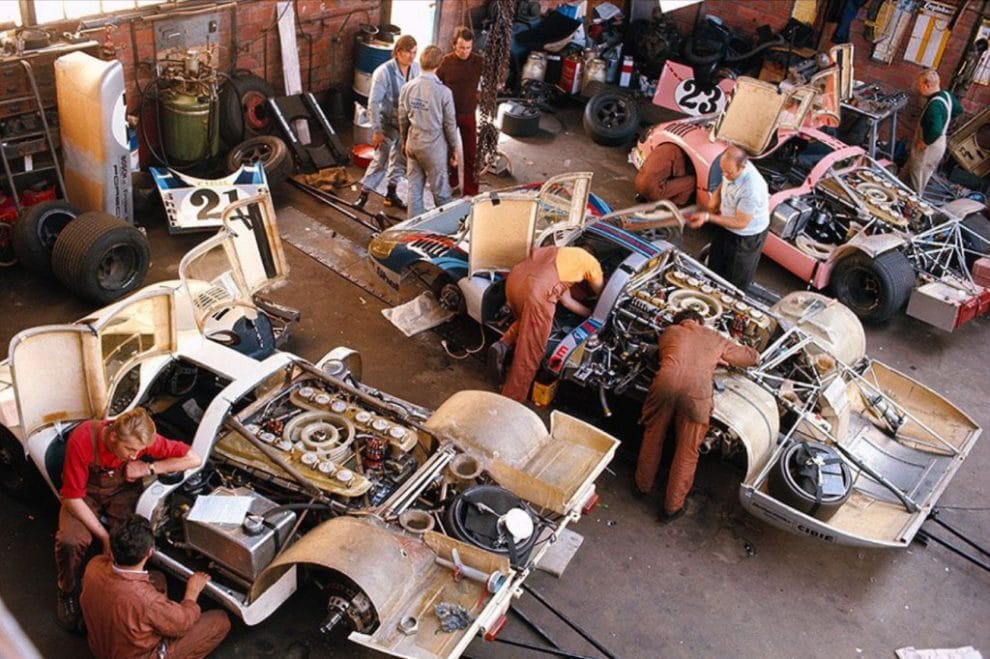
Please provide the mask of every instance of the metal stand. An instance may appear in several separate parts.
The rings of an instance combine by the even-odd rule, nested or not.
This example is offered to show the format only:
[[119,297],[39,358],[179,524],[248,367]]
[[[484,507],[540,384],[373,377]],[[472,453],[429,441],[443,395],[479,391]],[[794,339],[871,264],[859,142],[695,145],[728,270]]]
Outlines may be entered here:
[[881,127],[884,123],[888,124],[886,147],[879,155],[893,161],[896,141],[896,129],[898,112],[905,106],[907,99],[906,94],[899,92],[891,94],[882,94],[878,85],[862,85],[854,91],[854,99],[860,104],[856,105],[845,102],[841,104],[841,109],[864,117],[869,125],[867,152],[871,157],[876,158],[877,154],[878,135]]
[[[586,659],[586,656],[574,653],[561,649],[547,632],[513,606],[509,609],[522,619],[525,624],[542,638],[549,643],[551,647],[547,647],[525,644],[515,641],[501,641],[509,644],[556,656]],[[529,585],[524,583],[521,588],[536,600],[599,651],[608,659],[617,659],[615,655],[606,648],[581,627],[572,621],[551,605],[547,599]]]
[[[962,546],[958,544],[954,544],[949,540],[936,536],[924,529],[919,529],[917,536],[924,542],[933,541],[984,570],[990,572],[990,564],[973,555]],[[967,537],[962,532],[939,519],[940,509],[934,508],[925,521],[931,521],[947,531],[958,540],[972,548],[984,556],[990,557],[990,552]]]

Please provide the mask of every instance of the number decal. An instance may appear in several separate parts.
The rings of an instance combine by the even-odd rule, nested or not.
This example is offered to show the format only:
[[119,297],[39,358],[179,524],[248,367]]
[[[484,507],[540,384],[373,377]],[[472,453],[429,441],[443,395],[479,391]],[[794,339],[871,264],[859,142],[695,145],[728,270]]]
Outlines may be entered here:
[[217,221],[221,219],[222,213],[226,206],[237,201],[239,197],[236,189],[223,190],[222,194],[226,197],[226,201],[221,201],[221,195],[217,190],[210,188],[197,188],[191,192],[188,198],[189,202],[195,209],[199,209],[195,218],[200,221]]
[[709,89],[704,89],[693,79],[686,79],[677,86],[674,94],[676,103],[685,113],[695,116],[713,113],[723,109],[725,99],[722,91],[718,86],[714,86]]

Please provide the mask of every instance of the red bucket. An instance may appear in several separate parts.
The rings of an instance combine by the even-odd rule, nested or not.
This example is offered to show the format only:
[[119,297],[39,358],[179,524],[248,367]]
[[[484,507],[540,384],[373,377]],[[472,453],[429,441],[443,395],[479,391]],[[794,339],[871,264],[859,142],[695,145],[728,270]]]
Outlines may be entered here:
[[374,158],[375,150],[370,144],[358,144],[351,148],[352,161],[354,165],[362,169],[366,169]]

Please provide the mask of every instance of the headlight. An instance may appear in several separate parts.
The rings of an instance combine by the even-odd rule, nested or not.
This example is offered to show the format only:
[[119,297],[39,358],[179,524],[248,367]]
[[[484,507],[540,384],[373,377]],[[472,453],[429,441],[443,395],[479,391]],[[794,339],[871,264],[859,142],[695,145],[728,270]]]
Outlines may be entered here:
[[369,245],[369,253],[376,259],[382,261],[387,260],[393,251],[400,243],[399,239],[384,235],[379,235],[372,239]]

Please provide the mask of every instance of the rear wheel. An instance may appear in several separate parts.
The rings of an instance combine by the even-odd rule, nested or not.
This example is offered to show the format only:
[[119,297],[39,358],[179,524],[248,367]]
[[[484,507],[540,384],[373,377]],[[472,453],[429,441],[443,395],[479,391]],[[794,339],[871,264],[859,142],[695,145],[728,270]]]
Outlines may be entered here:
[[962,242],[966,252],[966,265],[971,270],[976,260],[984,256],[990,255],[990,220],[984,215],[980,213],[974,213],[963,219],[961,224],[964,228],[961,232]]
[[38,274],[48,276],[52,274],[52,251],[59,235],[69,222],[79,215],[79,210],[67,202],[59,200],[40,203],[27,209],[14,226],[13,245],[17,258],[24,267]]
[[107,213],[95,211],[82,214],[66,226],[55,243],[52,258],[52,266],[55,275],[67,288],[97,303],[105,304],[120,298],[140,286],[146,277],[150,261],[150,250],[147,238],[135,227]]
[[840,260],[836,265],[831,277],[831,285],[837,299],[848,307],[864,322],[877,323],[886,321],[906,304],[916,280],[914,268],[904,253],[894,250],[882,254],[874,258],[862,252],[856,252]]

